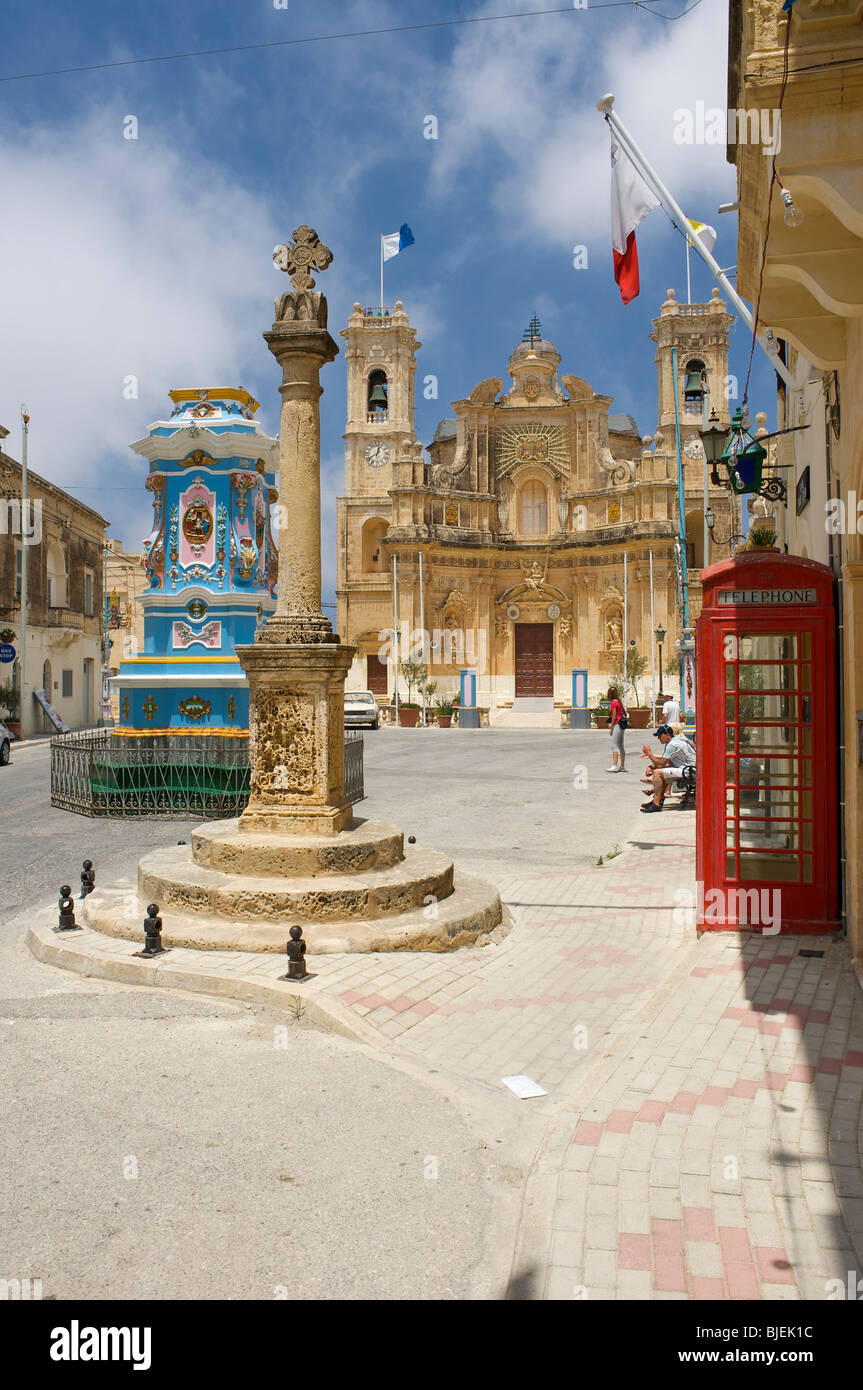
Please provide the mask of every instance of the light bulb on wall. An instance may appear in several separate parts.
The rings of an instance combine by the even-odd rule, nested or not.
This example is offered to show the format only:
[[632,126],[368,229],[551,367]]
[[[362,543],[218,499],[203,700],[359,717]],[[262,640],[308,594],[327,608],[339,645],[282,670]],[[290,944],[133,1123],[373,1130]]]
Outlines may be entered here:
[[784,223],[791,228],[796,228],[801,224],[804,219],[804,214],[798,209],[793,200],[791,193],[783,187],[781,190],[781,195],[784,207],[783,214]]

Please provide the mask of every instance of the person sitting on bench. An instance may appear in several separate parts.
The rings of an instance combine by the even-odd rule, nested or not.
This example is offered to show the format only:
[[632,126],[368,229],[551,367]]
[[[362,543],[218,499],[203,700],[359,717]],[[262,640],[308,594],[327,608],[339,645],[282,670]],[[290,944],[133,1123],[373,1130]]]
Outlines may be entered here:
[[676,735],[668,724],[661,724],[654,733],[662,746],[662,755],[655,755],[647,745],[643,745],[642,756],[650,761],[651,769],[645,780],[649,779],[652,784],[651,800],[640,808],[643,812],[654,813],[661,811],[669,785],[680,778],[683,767],[696,764],[695,750],[687,738],[681,734]]

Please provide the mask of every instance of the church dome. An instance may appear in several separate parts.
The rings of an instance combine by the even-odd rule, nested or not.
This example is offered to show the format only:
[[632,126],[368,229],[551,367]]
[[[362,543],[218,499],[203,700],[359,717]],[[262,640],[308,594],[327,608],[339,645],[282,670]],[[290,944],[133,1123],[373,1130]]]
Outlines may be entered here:
[[457,423],[455,419],[449,418],[441,420],[437,426],[434,436],[433,442],[435,443],[455,437],[457,432]]
[[512,359],[515,360],[527,357],[532,353],[542,356],[554,356],[560,360],[560,356],[554,344],[544,339],[537,339],[532,342],[523,342],[518,345],[512,354]]

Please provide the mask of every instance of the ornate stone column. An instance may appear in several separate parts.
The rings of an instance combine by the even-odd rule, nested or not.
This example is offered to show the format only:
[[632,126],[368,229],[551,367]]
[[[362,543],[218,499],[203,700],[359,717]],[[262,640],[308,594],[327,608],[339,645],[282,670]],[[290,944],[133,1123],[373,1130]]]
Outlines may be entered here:
[[337,833],[352,822],[352,810],[344,795],[344,683],[355,649],[341,645],[321,607],[320,482],[320,368],[335,358],[339,349],[327,330],[327,304],[309,271],[324,271],[334,257],[312,229],[304,226],[294,231],[292,245],[278,247],[273,258],[279,268],[290,273],[293,288],[275,300],[275,323],[264,339],[282,369],[279,493],[281,504],[279,587],[276,612],[256,635],[255,644],[235,648],[250,684],[251,797],[239,823],[241,830],[307,835]]

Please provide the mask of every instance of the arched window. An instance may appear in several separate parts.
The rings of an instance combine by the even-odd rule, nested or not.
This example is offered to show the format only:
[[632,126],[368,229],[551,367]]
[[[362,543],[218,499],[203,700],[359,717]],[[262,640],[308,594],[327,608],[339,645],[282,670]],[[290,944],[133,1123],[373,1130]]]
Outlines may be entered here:
[[700,414],[703,410],[706,387],[706,370],[704,362],[699,359],[690,359],[686,364],[683,381],[684,414]]
[[543,537],[548,535],[548,493],[544,483],[532,478],[523,484],[518,495],[518,524],[520,536],[528,537]]
[[372,518],[363,525],[362,536],[362,567],[364,573],[381,573],[386,572],[388,565],[387,557],[384,551],[383,540],[388,530],[388,524],[383,518]]
[[55,541],[48,546],[46,559],[48,602],[49,607],[66,607],[68,603],[68,586],[65,555],[61,546]]
[[704,564],[704,538],[703,511],[687,512],[685,525],[686,539],[687,565],[690,569],[701,569]]
[[367,386],[367,411],[370,415],[378,417],[388,415],[388,383],[385,371],[376,368],[369,374]]

